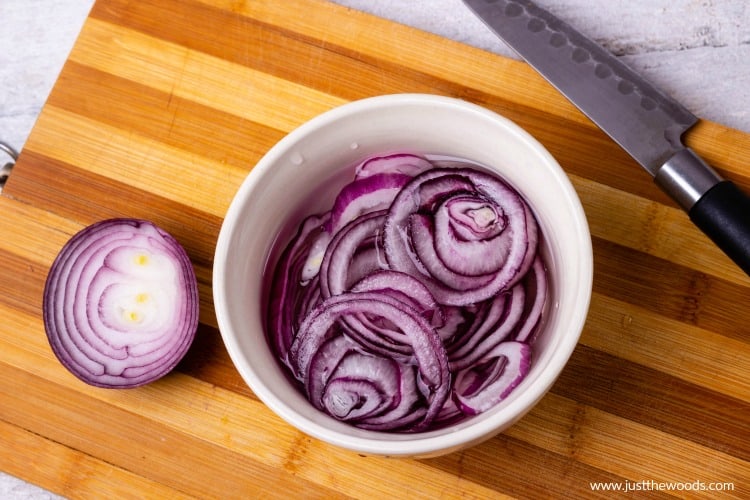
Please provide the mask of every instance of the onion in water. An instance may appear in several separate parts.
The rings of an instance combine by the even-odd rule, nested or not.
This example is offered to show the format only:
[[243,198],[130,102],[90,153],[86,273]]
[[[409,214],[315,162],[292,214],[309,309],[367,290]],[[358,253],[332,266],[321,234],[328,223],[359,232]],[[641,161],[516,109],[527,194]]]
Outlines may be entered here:
[[171,371],[186,353],[194,338],[198,323],[198,294],[195,274],[185,250],[172,236],[148,221],[122,218],[101,221],[85,228],[73,236],[63,247],[51,266],[44,289],[43,306],[44,325],[52,350],[62,364],[79,379],[91,385],[107,388],[132,388],[154,381]]
[[397,154],[368,159],[355,168],[354,180],[342,189],[327,213],[311,215],[300,223],[298,232],[281,255],[271,283],[266,322],[268,338],[275,352],[315,407],[337,419],[365,429],[418,433],[484,412],[507,397],[528,373],[532,360],[532,345],[542,317],[548,288],[545,265],[538,251],[540,235],[535,217],[522,196],[503,180],[466,162],[452,162],[451,166],[437,166],[421,156]]

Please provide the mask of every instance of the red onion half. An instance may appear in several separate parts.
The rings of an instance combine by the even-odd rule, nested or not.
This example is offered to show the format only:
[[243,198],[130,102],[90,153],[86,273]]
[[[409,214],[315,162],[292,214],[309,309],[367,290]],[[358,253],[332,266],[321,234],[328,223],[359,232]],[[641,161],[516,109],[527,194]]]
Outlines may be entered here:
[[540,236],[535,217],[521,195],[499,178],[464,162],[452,162],[450,167],[438,167],[425,158],[407,154],[373,157],[356,167],[354,179],[336,197],[329,212],[307,217],[281,255],[271,283],[266,321],[267,335],[281,362],[315,407],[333,417],[364,429],[419,433],[484,412],[507,397],[530,371],[533,342],[543,316],[548,287],[545,266],[538,250]]
[[45,329],[53,352],[64,366],[79,379],[91,385],[108,388],[132,388],[154,381],[171,371],[186,353],[194,338],[198,323],[198,291],[194,271],[185,250],[172,236],[148,221],[122,218],[101,221],[85,228],[73,236],[63,247],[53,263],[46,280],[43,299],[43,313]]

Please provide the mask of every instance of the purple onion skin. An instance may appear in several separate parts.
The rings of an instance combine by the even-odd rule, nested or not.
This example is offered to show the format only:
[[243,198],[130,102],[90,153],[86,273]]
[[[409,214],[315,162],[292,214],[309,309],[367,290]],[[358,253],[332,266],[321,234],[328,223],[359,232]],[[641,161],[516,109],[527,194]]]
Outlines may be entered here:
[[[532,364],[532,344],[541,324],[548,286],[546,272],[538,247],[541,236],[532,211],[520,194],[499,178],[462,161],[451,168],[433,166],[427,159],[405,153],[367,159],[355,169],[355,179],[343,189],[329,212],[306,218],[282,255],[271,282],[266,328],[269,341],[288,375],[318,410],[363,429],[393,432],[422,432],[450,425],[493,408],[521,384]],[[350,215],[354,206],[361,213],[352,219]]]
[[83,382],[96,387],[117,389],[134,388],[153,382],[173,370],[192,344],[198,326],[199,306],[197,283],[191,262],[183,247],[169,234],[149,221],[129,218],[116,218],[97,222],[78,232],[63,246],[49,270],[43,294],[43,317],[45,329],[52,351],[64,367]]

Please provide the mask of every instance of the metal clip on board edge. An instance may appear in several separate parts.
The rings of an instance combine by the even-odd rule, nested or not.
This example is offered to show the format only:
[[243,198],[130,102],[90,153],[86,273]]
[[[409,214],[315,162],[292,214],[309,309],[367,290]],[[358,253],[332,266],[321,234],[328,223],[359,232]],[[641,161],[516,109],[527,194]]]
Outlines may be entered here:
[[3,164],[2,162],[2,158],[0,158],[0,180],[0,193],[2,190],[9,177],[10,173],[18,158],[18,154],[12,147],[1,141],[0,142],[0,151],[9,157],[11,160]]

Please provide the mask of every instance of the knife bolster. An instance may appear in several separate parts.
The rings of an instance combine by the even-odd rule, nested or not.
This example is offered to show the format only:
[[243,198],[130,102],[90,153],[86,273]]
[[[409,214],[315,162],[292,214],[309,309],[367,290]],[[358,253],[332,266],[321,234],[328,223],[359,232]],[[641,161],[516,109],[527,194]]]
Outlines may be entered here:
[[723,180],[718,173],[689,148],[684,148],[671,157],[656,173],[654,180],[658,186],[673,198],[688,213],[698,201],[712,188]]

